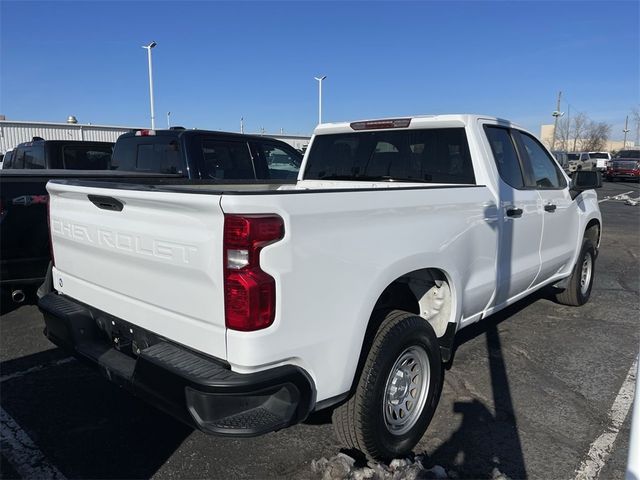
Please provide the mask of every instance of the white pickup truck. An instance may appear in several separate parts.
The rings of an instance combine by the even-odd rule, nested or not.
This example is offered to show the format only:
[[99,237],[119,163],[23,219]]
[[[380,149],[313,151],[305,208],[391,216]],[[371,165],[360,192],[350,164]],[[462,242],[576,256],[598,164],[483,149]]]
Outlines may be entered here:
[[555,285],[560,303],[581,306],[590,296],[601,230],[601,219],[595,190],[601,183],[598,172],[577,172],[571,181],[535,137],[506,120],[474,115],[441,115],[318,125],[295,184],[228,184],[212,182],[155,186],[54,180],[48,183],[53,264],[49,289],[40,300],[48,339],[100,367],[108,378],[206,433],[251,437],[302,422],[312,412],[331,407],[337,436],[347,447],[356,448],[374,458],[387,459],[409,452],[425,432],[436,407],[442,383],[443,362],[449,361],[455,333],[545,286]]

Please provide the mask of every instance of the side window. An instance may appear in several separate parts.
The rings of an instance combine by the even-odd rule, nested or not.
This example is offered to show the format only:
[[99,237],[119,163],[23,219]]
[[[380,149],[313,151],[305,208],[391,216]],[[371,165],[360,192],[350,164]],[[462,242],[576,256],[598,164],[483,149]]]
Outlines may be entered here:
[[491,147],[492,151],[500,176],[506,183],[515,188],[524,188],[524,183],[522,170],[512,138],[508,129],[486,125],[484,128]]
[[17,169],[21,169],[24,168],[24,163],[25,153],[24,149],[19,149],[15,151],[14,157],[11,166],[11,168]]
[[301,164],[301,156],[297,154],[295,155],[275,145],[269,144],[262,144],[260,146],[266,162],[269,173],[269,178],[276,179],[287,179],[296,178]]
[[533,176],[536,188],[544,189],[547,188],[563,188],[567,185],[564,178],[561,174],[556,164],[539,143],[530,135],[523,132],[518,132],[524,148],[526,152]]
[[248,143],[242,142],[208,140],[204,139],[202,143],[203,162],[201,168],[201,177],[204,179],[210,178],[223,179],[234,179],[239,180],[256,178],[250,153]]
[[43,149],[35,146],[24,150],[24,168],[31,169],[44,169],[45,167],[44,155]]

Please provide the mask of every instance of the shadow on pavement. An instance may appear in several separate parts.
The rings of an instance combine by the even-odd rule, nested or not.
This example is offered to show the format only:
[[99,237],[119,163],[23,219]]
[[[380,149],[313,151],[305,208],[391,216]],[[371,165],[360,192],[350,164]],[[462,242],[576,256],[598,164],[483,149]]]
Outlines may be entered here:
[[486,328],[486,338],[494,405],[494,411],[478,399],[454,403],[454,413],[462,414],[462,422],[459,428],[440,446],[427,457],[431,462],[453,468],[463,477],[472,478],[494,478],[497,474],[495,469],[513,479],[527,478],[527,474],[509,383],[496,322],[491,322]]
[[[28,375],[10,377],[1,383],[0,402],[3,408],[32,439],[48,459],[68,478],[149,478],[168,460],[193,430],[155,409],[105,380],[94,371],[73,360],[57,366],[54,362],[66,356],[55,349],[3,363],[1,367],[4,375],[15,373],[17,364],[22,370],[32,368]],[[44,362],[49,364],[48,368],[37,369]]]
[[424,454],[432,463],[452,468],[463,478],[491,478],[495,476],[494,468],[513,479],[528,478],[512,398],[498,327],[499,324],[539,300],[543,299],[552,300],[552,290],[545,288],[485,319],[464,329],[457,335],[451,362],[446,366],[449,370],[455,359],[456,349],[461,345],[480,336],[485,335],[493,398],[493,406],[488,406],[478,399],[455,403],[453,413],[462,414],[462,424],[446,441],[430,454]]

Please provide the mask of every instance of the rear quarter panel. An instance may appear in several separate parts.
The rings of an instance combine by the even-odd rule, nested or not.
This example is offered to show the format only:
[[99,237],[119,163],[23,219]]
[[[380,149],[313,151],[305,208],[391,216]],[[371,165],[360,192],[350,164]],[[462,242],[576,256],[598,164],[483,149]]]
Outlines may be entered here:
[[275,278],[277,286],[277,302],[275,323],[267,329],[255,332],[227,331],[228,360],[235,371],[249,371],[281,363],[299,364],[312,375],[317,387],[319,401],[343,393],[350,388],[358,361],[366,327],[375,304],[383,290],[398,277],[420,268],[439,268],[448,275],[455,297],[453,320],[483,310],[494,288],[495,276],[495,204],[487,188],[474,186],[470,188],[436,188],[409,190],[381,189],[374,191],[344,191],[263,195],[224,195],[221,204],[224,213],[276,213],[285,219],[285,235],[283,240],[265,248],[261,255],[261,268]]

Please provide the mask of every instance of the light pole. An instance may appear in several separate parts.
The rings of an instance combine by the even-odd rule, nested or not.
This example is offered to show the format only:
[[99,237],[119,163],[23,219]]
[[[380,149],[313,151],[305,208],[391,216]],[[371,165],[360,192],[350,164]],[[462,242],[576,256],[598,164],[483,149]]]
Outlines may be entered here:
[[170,123],[170,117],[171,113],[169,110],[166,115],[167,117],[167,128],[169,129],[171,128]]
[[557,130],[558,118],[564,115],[564,112],[560,112],[560,108],[562,92],[560,91],[558,94],[557,104],[557,108],[556,109],[552,114],[554,118],[554,127],[551,147],[551,151],[555,149],[555,145]]
[[626,145],[627,135],[630,130],[628,128],[628,114],[626,117],[625,123],[625,127],[623,130],[624,136],[623,147],[623,151],[626,147]]
[[318,119],[318,123],[321,124],[322,122],[322,81],[328,77],[325,74],[324,76],[318,77],[314,77],[319,83],[319,106]]
[[565,151],[569,150],[569,138],[571,125],[570,108],[570,104],[568,104],[567,111],[566,130],[565,134],[564,149]]
[[152,57],[151,50],[158,44],[154,41],[153,41],[147,45],[141,47],[146,49],[148,54],[148,60],[149,82],[150,100],[151,122],[151,129],[154,130],[155,128],[154,98],[153,88]]

